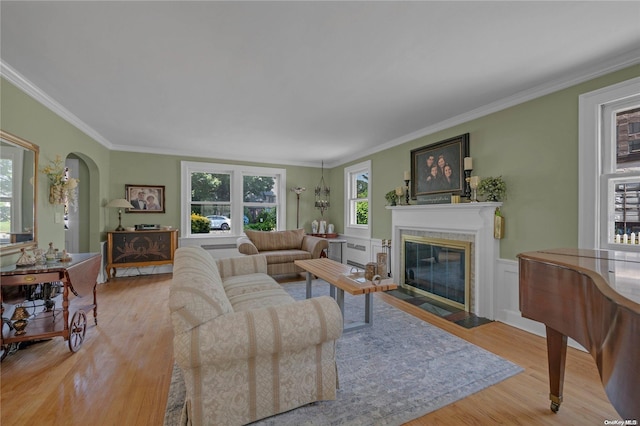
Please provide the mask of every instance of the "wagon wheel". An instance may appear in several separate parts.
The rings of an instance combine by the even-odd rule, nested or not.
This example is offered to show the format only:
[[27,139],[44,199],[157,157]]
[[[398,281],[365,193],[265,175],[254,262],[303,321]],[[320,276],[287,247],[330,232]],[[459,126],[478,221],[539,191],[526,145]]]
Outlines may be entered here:
[[[0,362],[4,360],[7,356],[16,352],[19,348],[20,342],[12,342],[14,343],[4,344],[0,346]],[[4,333],[4,325],[8,326],[9,330],[14,330],[12,323],[6,318],[2,318],[1,324],[2,330],[2,334],[3,340],[5,336]]]
[[68,342],[71,352],[77,352],[77,351],[83,343],[86,331],[87,322],[86,313],[82,310],[77,310],[72,317],[69,331],[70,333]]

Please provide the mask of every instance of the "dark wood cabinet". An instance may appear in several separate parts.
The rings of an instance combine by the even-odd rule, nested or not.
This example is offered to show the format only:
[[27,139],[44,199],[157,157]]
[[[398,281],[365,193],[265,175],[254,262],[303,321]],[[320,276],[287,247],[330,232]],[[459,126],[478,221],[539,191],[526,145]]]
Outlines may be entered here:
[[167,264],[173,264],[174,258],[174,254],[178,244],[178,230],[151,230],[147,231],[115,231],[107,233],[107,263],[105,268],[108,279],[116,275],[116,268],[139,267],[153,266]]

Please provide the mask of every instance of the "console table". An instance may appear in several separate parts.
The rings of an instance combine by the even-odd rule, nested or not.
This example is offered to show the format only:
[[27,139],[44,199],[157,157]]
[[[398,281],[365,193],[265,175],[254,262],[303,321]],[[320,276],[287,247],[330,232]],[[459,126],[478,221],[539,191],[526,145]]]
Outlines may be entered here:
[[161,230],[113,231],[107,233],[107,263],[105,269],[107,276],[107,280],[111,279],[113,270],[113,275],[115,278],[117,268],[135,267],[144,266],[142,267],[169,264],[173,264],[175,251],[178,245],[178,230],[173,229],[171,230]]
[[326,252],[325,256],[333,260],[338,262],[343,263],[343,245],[347,243],[347,240],[343,238],[339,238],[339,236],[337,233],[329,234],[312,234],[307,234],[313,236],[314,236],[326,239],[329,243],[329,247]]
[[[1,269],[0,298],[2,318],[2,328],[1,343],[4,357],[7,348],[20,342],[45,339],[60,336],[67,340],[71,351],[76,353],[85,338],[87,320],[85,310],[93,310],[94,322],[97,326],[97,307],[96,290],[97,278],[101,263],[101,255],[97,253],[70,254],[72,260],[68,262],[58,261],[42,265],[26,266],[10,265]],[[26,308],[29,315],[27,325],[23,332],[14,329],[9,318],[4,318],[5,305],[21,305]],[[59,283],[62,287],[62,303],[60,308],[49,298],[53,295],[44,295],[44,290],[39,293],[41,297],[34,297],[27,289],[33,285]],[[82,306],[75,306],[75,310],[69,322],[70,300],[69,292],[80,298],[93,294],[93,302]],[[51,304],[44,303],[50,300]]]

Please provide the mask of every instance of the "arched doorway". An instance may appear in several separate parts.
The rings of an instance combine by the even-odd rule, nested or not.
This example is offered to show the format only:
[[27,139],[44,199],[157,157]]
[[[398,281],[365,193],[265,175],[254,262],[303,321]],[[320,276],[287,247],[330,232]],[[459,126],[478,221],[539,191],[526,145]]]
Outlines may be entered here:
[[99,200],[91,200],[91,194],[96,192],[91,190],[99,180],[97,173],[97,168],[93,160],[80,153],[70,153],[65,160],[65,165],[68,169],[69,177],[78,178],[79,182],[77,193],[77,200],[74,206],[65,206],[64,216],[65,228],[65,247],[70,253],[75,253],[96,251],[96,244],[92,244],[92,223],[96,223],[97,217],[93,216],[97,214],[93,206],[99,204]]

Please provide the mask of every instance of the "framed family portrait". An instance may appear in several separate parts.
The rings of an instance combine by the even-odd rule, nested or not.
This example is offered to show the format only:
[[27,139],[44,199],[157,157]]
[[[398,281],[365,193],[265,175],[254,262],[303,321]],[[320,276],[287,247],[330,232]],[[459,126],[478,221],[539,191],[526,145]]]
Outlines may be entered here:
[[165,186],[132,185],[127,184],[125,187],[125,199],[130,202],[133,207],[132,209],[127,209],[127,213],[165,213]]
[[462,194],[465,186],[464,167],[464,158],[469,156],[469,132],[443,141],[412,150],[411,155],[411,192],[413,200],[419,196],[445,193]]

